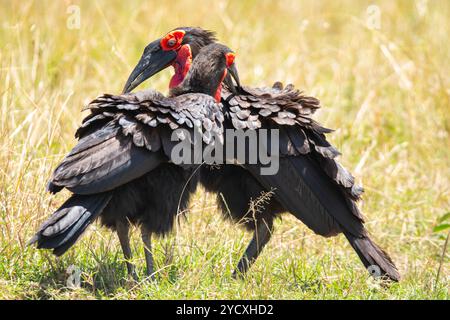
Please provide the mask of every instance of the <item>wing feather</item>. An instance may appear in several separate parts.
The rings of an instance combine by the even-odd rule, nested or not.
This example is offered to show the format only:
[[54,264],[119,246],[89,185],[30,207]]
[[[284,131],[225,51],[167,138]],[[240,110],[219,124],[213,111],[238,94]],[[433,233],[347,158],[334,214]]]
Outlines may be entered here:
[[[220,119],[223,121],[221,105],[216,103],[212,97],[202,94],[185,94],[177,97],[167,98],[153,90],[145,90],[134,94],[118,95],[105,94],[92,101],[87,107],[92,113],[86,117],[76,135],[80,139],[77,144],[56,169],[49,183],[48,188],[50,192],[57,192],[65,187],[77,194],[88,194],[106,192],[137,178],[154,169],[160,164],[169,160],[171,148],[162,148],[163,145],[171,145],[170,136],[167,132],[180,128],[192,130],[203,130],[203,141],[207,144],[213,143],[212,134],[222,135],[223,129]],[[161,128],[165,128],[165,134],[161,134]]]

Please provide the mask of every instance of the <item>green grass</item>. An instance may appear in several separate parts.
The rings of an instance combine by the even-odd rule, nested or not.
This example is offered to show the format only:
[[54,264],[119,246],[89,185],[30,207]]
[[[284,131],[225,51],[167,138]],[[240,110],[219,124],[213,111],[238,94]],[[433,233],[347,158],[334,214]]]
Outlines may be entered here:
[[[440,275],[436,282],[446,233],[432,233],[441,216],[450,211],[450,80],[448,35],[450,31],[450,3],[444,0],[426,1],[376,1],[381,14],[380,29],[372,30],[366,27],[368,1],[306,1],[188,1],[166,4],[156,1],[73,1],[80,6],[81,22],[79,30],[67,28],[69,1],[0,1],[0,186],[0,299],[106,299],[195,299],[237,298],[248,299],[449,299],[449,254],[443,257]],[[352,170],[366,189],[362,209],[368,219],[367,227],[377,240],[393,257],[403,277],[402,281],[387,288],[370,279],[353,251],[342,236],[327,240],[315,235],[288,215],[277,223],[273,239],[244,280],[232,280],[231,273],[250,238],[249,234],[221,219],[213,196],[199,191],[192,201],[187,221],[182,221],[170,238],[155,240],[155,256],[159,270],[157,283],[128,281],[118,241],[112,233],[96,224],[68,254],[58,260],[48,252],[26,247],[26,242],[44,219],[62,203],[67,193],[53,197],[44,192],[46,181],[57,163],[74,144],[73,134],[83,116],[79,110],[89,100],[104,92],[119,92],[146,44],[171,29],[183,25],[193,25],[216,30],[221,41],[235,49],[242,82],[249,85],[269,85],[277,80],[293,83],[304,91],[321,99],[323,107],[315,117],[326,126],[339,129],[329,138],[342,152],[341,162]],[[71,264],[81,269],[81,289],[66,289],[67,269]],[[166,92],[170,72],[164,72],[144,85]],[[145,265],[141,243],[136,231],[133,240],[136,263],[141,274]],[[174,248],[171,260],[166,258],[170,246]]]

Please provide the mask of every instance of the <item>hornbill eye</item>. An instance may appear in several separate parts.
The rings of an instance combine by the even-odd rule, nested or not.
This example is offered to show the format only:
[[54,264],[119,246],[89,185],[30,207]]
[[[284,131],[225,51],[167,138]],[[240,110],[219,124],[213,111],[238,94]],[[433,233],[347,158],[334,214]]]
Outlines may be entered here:
[[171,47],[172,47],[177,43],[176,39],[172,38],[173,39],[169,39],[167,42],[167,45]]
[[185,31],[183,30],[176,30],[169,33],[163,38],[161,40],[161,48],[165,51],[174,50],[178,49],[181,45],[182,44],[185,33]]

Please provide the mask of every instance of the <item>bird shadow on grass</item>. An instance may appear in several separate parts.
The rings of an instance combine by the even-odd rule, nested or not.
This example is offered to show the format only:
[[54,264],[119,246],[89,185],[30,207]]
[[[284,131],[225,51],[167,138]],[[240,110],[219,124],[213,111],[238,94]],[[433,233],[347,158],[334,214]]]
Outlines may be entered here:
[[[36,293],[38,299],[50,299],[54,298],[54,292],[58,292],[58,295],[65,292],[69,293],[78,290],[84,291],[84,295],[93,295],[98,298],[113,294],[120,288],[126,287],[128,281],[126,277],[122,276],[122,272],[114,273],[109,271],[115,267],[108,265],[98,266],[98,271],[90,268],[86,269],[79,275],[78,281],[76,273],[71,274],[63,270],[44,270],[45,275],[38,280],[39,289]],[[121,267],[122,266],[118,266],[120,271]]]
[[[179,279],[179,268],[175,265],[168,265],[158,270],[156,276],[156,282],[152,282],[145,274],[144,266],[137,265],[138,280],[137,281],[128,276],[126,268],[123,261],[119,260],[117,261],[110,261],[77,265],[78,269],[69,269],[72,265],[67,262],[60,264],[55,268],[51,267],[45,270],[41,270],[41,275],[37,282],[39,288],[34,292],[34,298],[39,299],[53,299],[57,296],[59,297],[64,296],[76,299],[91,298],[103,299],[106,297],[112,297],[124,292],[132,293],[132,291],[142,289],[143,286],[151,286],[155,284],[159,284],[163,281],[172,284],[176,283]],[[77,270],[81,271],[77,280]]]
[[72,297],[71,292],[78,292],[73,296],[81,298],[90,297],[102,298],[113,295],[119,291],[124,289],[128,290],[135,287],[139,284],[128,277],[125,265],[123,261],[112,254],[112,258],[103,260],[94,258],[87,260],[71,257],[57,261],[48,256],[46,257],[48,262],[45,267],[35,271],[39,274],[33,282],[38,286],[33,297],[39,299],[52,299],[65,293]]
[[145,263],[136,251],[135,258],[132,262],[136,267],[136,271],[138,275],[138,281],[133,280],[128,275],[121,250],[115,250],[108,245],[93,249],[73,251],[61,258],[55,258],[50,252],[41,252],[35,259],[29,257],[25,260],[34,261],[27,269],[32,275],[33,299],[51,299],[64,297],[71,298],[95,298],[100,299],[115,296],[124,292],[130,292],[141,289],[145,286],[164,283],[173,284],[179,280],[181,266],[173,262],[173,254],[168,254],[164,248],[157,251],[155,262],[155,272],[156,282],[152,282],[145,272]]

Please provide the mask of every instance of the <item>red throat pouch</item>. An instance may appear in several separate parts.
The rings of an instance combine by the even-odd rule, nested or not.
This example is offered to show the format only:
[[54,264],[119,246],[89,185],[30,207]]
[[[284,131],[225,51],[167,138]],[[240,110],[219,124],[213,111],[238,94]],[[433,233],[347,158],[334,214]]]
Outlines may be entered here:
[[227,75],[227,70],[225,69],[223,74],[221,80],[217,89],[214,97],[217,103],[218,101],[218,104],[221,100],[221,97],[222,83],[225,78]]
[[189,45],[183,45],[178,51],[176,59],[172,65],[174,67],[175,73],[171,79],[169,85],[169,89],[178,86],[184,79],[191,66],[192,62],[192,54],[191,49]]

